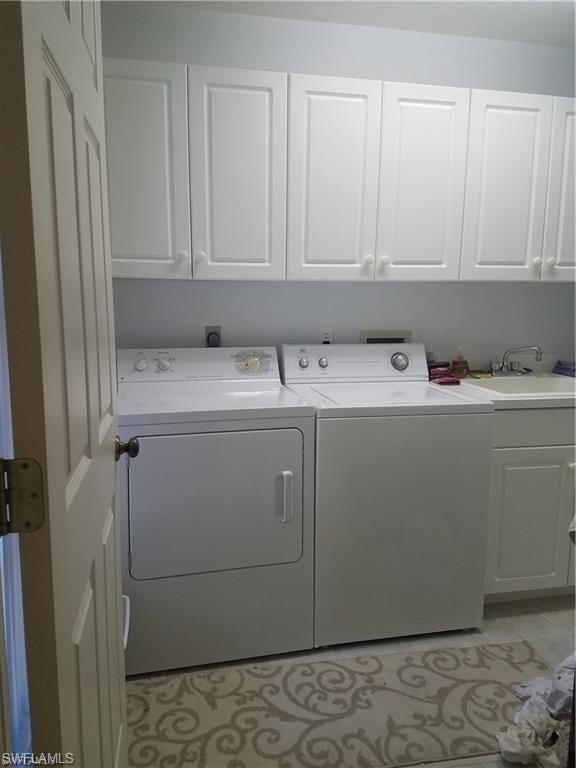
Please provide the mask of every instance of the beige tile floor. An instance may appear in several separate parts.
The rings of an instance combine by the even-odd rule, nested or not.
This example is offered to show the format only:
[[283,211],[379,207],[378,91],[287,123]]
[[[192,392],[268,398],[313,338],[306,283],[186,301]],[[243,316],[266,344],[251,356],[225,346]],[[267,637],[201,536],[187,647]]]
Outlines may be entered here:
[[[315,661],[338,658],[342,659],[362,655],[374,655],[470,646],[485,644],[495,644],[527,640],[552,669],[575,648],[575,613],[573,595],[505,603],[492,603],[485,607],[482,630],[460,631],[374,642],[351,644],[274,657],[278,661],[285,659],[293,664],[300,660]],[[510,764],[503,761],[497,756],[480,757],[425,764],[427,768],[510,768]],[[245,664],[252,664],[254,660],[250,659]]]

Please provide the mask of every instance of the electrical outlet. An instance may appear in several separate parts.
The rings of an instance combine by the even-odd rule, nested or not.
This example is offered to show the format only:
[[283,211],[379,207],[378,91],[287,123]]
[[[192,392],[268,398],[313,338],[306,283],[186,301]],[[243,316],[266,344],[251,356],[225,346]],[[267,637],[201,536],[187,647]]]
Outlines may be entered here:
[[222,327],[219,325],[207,325],[204,330],[205,346],[208,347],[218,347],[222,346]]
[[333,329],[329,327],[327,328],[319,328],[319,338],[321,343],[326,344],[332,343],[333,339]]

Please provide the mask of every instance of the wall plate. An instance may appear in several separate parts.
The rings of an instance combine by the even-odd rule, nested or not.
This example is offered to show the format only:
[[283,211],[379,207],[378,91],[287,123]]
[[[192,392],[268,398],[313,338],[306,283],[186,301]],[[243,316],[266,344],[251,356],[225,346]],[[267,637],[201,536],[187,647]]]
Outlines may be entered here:
[[374,329],[370,330],[360,330],[360,343],[409,343],[412,339],[412,334],[411,330],[401,329]]

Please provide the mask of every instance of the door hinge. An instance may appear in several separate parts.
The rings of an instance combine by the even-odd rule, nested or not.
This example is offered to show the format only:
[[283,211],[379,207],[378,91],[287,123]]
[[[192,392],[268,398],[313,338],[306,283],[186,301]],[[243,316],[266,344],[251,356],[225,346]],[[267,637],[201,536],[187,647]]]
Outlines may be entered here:
[[44,509],[42,479],[42,471],[40,465],[34,459],[19,458],[17,459],[0,459],[0,536],[15,533],[32,532],[38,530],[44,522],[45,513]]

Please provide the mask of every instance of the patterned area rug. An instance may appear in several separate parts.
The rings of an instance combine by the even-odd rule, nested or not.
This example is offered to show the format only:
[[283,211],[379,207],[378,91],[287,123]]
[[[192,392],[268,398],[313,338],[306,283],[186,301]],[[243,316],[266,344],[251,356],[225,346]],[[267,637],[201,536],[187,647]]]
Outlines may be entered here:
[[274,662],[212,668],[180,674],[128,681],[129,754],[132,766],[219,768],[369,768],[409,765],[497,752],[495,733],[510,723],[518,702],[513,692],[516,685],[549,670],[527,642],[500,645],[289,664]]

